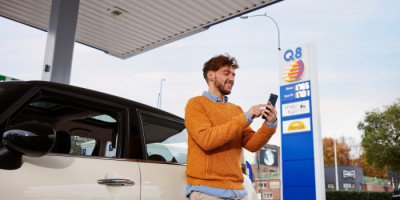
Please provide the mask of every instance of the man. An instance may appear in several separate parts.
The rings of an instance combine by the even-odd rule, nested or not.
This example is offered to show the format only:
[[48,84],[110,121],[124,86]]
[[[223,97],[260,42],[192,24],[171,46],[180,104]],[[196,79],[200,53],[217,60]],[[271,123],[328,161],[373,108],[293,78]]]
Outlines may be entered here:
[[[247,112],[243,112],[240,107],[228,102],[227,96],[231,93],[235,78],[235,70],[239,67],[235,59],[227,55],[220,55],[212,58],[204,64],[203,75],[208,85],[208,91],[205,91],[202,96],[198,96],[190,99],[185,109],[185,124],[189,135],[188,140],[187,173],[187,183],[186,194],[191,200],[206,199],[234,199],[247,200],[247,195],[243,185],[243,176],[240,165],[242,147],[252,152],[256,152],[265,145],[275,132],[277,121],[275,108],[270,103],[266,104],[253,105]],[[262,115],[266,116],[266,120],[256,134],[249,126],[253,120]]]

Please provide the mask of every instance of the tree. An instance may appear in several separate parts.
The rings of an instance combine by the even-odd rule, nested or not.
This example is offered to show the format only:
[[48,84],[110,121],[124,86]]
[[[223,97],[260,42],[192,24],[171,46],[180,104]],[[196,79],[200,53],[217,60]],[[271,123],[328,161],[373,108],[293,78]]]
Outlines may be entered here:
[[[343,140],[339,142],[336,139],[337,162],[338,166],[343,165],[350,165],[350,147],[345,143],[344,138]],[[335,162],[334,153],[334,139],[332,138],[323,138],[323,145],[324,165],[327,166],[334,166]]]
[[363,166],[363,171],[365,176],[371,177],[375,177],[383,179],[388,179],[387,176],[387,169],[386,167],[380,168],[376,168],[375,166],[368,163],[365,158],[362,158]]
[[[359,153],[363,151],[358,149],[358,145],[355,144],[351,145],[348,144],[349,140],[351,141],[351,139],[342,137],[340,141],[336,140],[337,156],[338,162],[338,166],[345,165],[355,166],[358,167],[362,167],[365,176],[372,177],[383,178],[387,179],[386,174],[386,167],[378,168],[366,162],[365,156],[365,152],[363,153]],[[334,149],[333,138],[323,138],[323,144],[324,166],[334,166]],[[353,159],[349,153],[354,150],[355,147],[357,152],[356,152]],[[355,143],[354,141],[351,143]]]
[[353,166],[362,167],[363,169],[363,174],[364,176],[381,178],[384,179],[388,179],[386,175],[387,173],[386,167],[382,168],[377,168],[373,165],[370,164],[366,162],[365,156],[364,154],[356,158],[355,158],[350,161],[350,165]]
[[393,104],[388,106],[384,106],[383,112],[378,109],[376,109],[370,112],[366,112],[366,115],[363,121],[358,123],[358,129],[363,131],[362,140],[362,145],[367,163],[372,164],[377,168],[383,168],[388,165],[392,170],[400,170],[400,99],[396,99],[398,100]]

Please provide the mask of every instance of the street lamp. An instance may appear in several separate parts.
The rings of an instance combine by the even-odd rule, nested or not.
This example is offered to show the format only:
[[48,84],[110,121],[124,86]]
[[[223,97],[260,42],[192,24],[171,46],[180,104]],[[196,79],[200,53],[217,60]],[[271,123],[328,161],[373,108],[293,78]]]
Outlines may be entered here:
[[162,90],[162,85],[163,81],[166,81],[166,79],[161,79],[160,87],[160,91],[158,95],[157,108],[161,109],[161,104]]
[[249,17],[253,17],[262,16],[266,17],[272,20],[274,23],[277,29],[278,41],[278,51],[280,51],[281,50],[280,45],[280,32],[277,22],[271,17],[266,14],[268,13],[266,13],[262,15],[243,16],[240,16],[241,19],[248,19]]
[[337,191],[339,190],[338,175],[338,171],[337,160],[336,140],[335,138],[337,137],[335,137],[333,138],[334,142],[334,151],[335,167],[335,182],[336,182],[335,186]]

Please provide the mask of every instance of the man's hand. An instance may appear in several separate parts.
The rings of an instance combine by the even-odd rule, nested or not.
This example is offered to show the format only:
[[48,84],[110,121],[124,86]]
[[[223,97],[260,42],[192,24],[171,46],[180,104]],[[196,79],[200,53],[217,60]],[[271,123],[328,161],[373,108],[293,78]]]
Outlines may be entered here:
[[[274,123],[276,119],[277,113],[275,108],[269,101],[268,104],[260,104],[252,106],[248,111],[248,113],[252,119],[259,117],[263,114],[266,118],[266,122],[270,124]],[[270,110],[266,109],[267,106]]]

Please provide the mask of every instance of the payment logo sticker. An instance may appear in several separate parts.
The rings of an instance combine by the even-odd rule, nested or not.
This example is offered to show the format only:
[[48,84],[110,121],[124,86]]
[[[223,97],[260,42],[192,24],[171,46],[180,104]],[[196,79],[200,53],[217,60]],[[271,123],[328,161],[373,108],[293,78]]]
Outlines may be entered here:
[[283,121],[283,134],[299,132],[311,131],[311,119],[309,118],[301,118],[299,119]]
[[282,104],[282,115],[283,117],[292,116],[303,114],[307,114],[310,113],[310,101],[308,100],[304,100],[306,101],[298,101],[298,102]]
[[291,123],[288,128],[288,131],[292,131],[305,130],[306,128],[303,122],[299,121],[295,121]]

